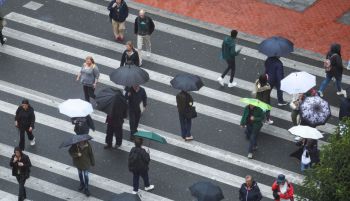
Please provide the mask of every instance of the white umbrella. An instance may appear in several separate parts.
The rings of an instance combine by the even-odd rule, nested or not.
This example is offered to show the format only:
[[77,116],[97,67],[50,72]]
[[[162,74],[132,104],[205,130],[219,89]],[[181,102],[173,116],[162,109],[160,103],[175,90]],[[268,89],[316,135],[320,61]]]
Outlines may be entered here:
[[303,138],[314,139],[318,139],[323,138],[323,136],[321,132],[319,132],[316,128],[308,127],[310,126],[305,126],[297,125],[299,126],[295,126],[289,129],[288,131],[294,135],[299,136]]
[[93,108],[91,104],[88,102],[84,101],[80,99],[68,99],[59,105],[59,112],[68,116],[72,118],[73,117],[84,117],[92,113],[93,112]]
[[301,72],[295,72],[288,75],[288,76],[281,80],[281,90],[282,90],[290,94],[306,93],[304,92],[306,92],[316,85],[316,78],[315,76],[303,71]]

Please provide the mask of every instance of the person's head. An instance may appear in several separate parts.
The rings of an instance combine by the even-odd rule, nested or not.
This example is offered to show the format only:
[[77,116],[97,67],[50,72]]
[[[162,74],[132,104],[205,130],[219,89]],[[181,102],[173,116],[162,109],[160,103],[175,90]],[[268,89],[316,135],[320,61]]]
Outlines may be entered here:
[[15,147],[14,149],[14,153],[16,157],[21,157],[23,153],[21,148],[19,147]]
[[249,107],[250,109],[254,109],[255,107],[255,106],[250,104]]
[[121,0],[116,0],[116,3],[119,4],[123,1]]
[[259,78],[259,82],[261,86],[265,86],[267,83],[267,79],[268,81],[266,74],[262,74],[264,75],[260,75]]
[[126,44],[126,49],[129,51],[131,51],[134,47],[133,43],[131,42],[133,41],[127,41]]
[[236,30],[232,30],[231,33],[231,37],[235,39],[237,37],[238,31]]
[[247,175],[245,178],[245,180],[246,186],[251,187],[253,182],[253,179],[251,175]]
[[85,62],[88,66],[93,65],[95,64],[94,59],[93,60],[92,56],[87,56],[85,60]]
[[139,12],[139,16],[142,18],[146,17],[145,16],[145,10],[141,9]]
[[141,88],[140,87],[139,85],[135,85],[133,86],[132,86],[135,91],[137,91]]
[[333,43],[330,47],[330,53],[333,54],[337,54],[341,56],[341,45],[336,43]]
[[277,181],[276,179],[277,184],[282,185],[284,185],[285,181],[286,183],[285,175],[281,174],[279,176],[278,174]]
[[143,139],[138,137],[136,137],[134,141],[135,147],[141,148],[141,147],[143,143]]
[[29,103],[28,99],[23,99],[21,105],[24,110],[27,110],[29,107]]

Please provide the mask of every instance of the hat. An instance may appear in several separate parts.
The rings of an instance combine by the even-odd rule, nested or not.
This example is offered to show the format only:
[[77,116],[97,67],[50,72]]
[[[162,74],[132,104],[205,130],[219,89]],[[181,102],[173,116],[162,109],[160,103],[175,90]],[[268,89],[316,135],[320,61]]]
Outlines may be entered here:
[[29,103],[28,99],[23,99],[22,102],[22,104],[29,104]]
[[279,176],[278,174],[277,180],[277,184],[280,184],[285,182],[286,181],[285,176],[286,175],[281,174]]

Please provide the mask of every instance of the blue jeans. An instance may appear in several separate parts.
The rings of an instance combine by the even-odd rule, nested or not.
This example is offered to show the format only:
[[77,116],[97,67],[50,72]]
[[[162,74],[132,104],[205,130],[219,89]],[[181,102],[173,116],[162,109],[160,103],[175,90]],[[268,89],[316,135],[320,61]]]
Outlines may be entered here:
[[[323,93],[323,92],[331,80],[332,80],[333,76],[328,74],[326,74],[326,76],[325,81],[324,79],[320,86],[319,91]],[[335,85],[336,84],[337,91],[340,92],[342,90],[341,85],[341,81],[342,77],[336,78],[335,76],[336,81]]]
[[140,176],[143,178],[144,184],[145,187],[149,187],[150,185],[148,173],[147,171],[143,173],[139,172],[133,172],[133,189],[136,193],[138,191],[139,187],[139,180]]
[[80,185],[85,187],[83,188],[87,190],[88,188],[88,183],[89,181],[88,172],[89,174],[88,170],[82,170],[78,169],[78,173],[80,181]]
[[184,115],[180,114],[179,115],[180,124],[181,128],[181,132],[182,138],[190,137],[191,135],[191,119],[186,118]]
[[257,136],[260,131],[261,127],[254,127],[253,124],[247,124],[245,133],[247,138],[250,142],[249,143],[248,149],[248,153],[252,153],[253,152],[253,148],[257,146]]
[[280,82],[275,82],[277,83],[269,83],[271,88],[271,90],[275,87],[276,87],[277,93],[278,103],[282,103],[284,102],[283,97],[283,92],[280,88]]
[[307,169],[311,167],[311,163],[310,163],[306,165],[302,163],[301,164],[301,170],[302,172]]

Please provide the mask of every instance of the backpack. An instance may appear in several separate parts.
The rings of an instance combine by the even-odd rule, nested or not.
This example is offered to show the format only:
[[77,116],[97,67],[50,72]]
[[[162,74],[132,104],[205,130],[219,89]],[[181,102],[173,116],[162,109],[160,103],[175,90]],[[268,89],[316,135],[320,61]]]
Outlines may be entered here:
[[333,55],[324,61],[324,67],[326,72],[327,72],[331,71],[332,67],[331,63],[331,59],[336,55],[338,54],[333,54]]
[[87,129],[85,128],[89,128],[87,121],[88,120],[84,117],[78,117],[77,119],[76,117],[75,124],[74,122],[75,126],[74,131],[78,133],[80,133],[85,132],[83,131]]
[[140,172],[146,169],[147,164],[145,162],[141,152],[140,152],[136,148],[132,149],[129,155],[128,161],[128,165],[129,171],[134,172]]

